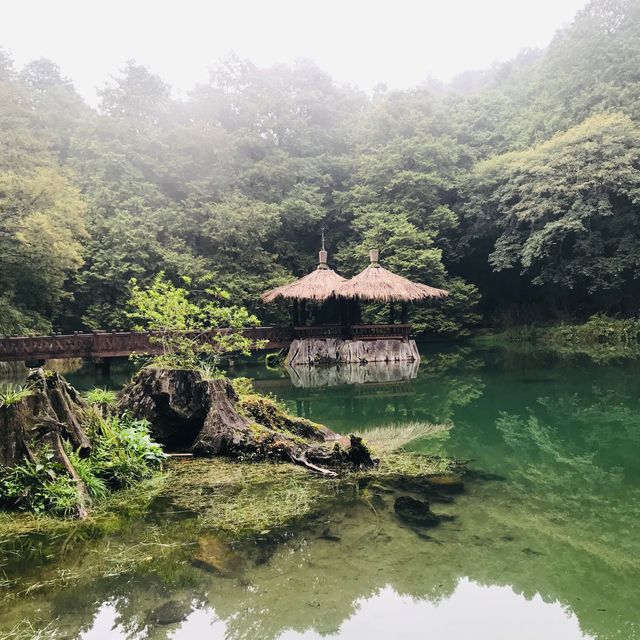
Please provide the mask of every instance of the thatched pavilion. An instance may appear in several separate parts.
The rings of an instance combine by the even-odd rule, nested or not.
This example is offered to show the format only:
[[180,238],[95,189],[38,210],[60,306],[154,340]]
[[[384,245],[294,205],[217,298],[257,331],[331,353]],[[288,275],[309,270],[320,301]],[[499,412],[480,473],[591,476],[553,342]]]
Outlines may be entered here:
[[[371,301],[389,303],[389,323],[393,324],[395,320],[395,302],[401,302],[402,306],[401,315],[401,322],[406,323],[408,319],[407,303],[423,301],[436,298],[443,298],[449,294],[446,290],[436,288],[423,284],[415,283],[380,266],[378,259],[378,250],[370,250],[370,264],[362,271],[351,279],[337,286],[335,290],[336,297],[352,301]],[[351,321],[359,322],[359,317]],[[359,311],[355,311],[358,316]]]
[[321,303],[333,298],[336,288],[347,280],[328,267],[327,262],[327,251],[323,248],[319,253],[319,264],[315,270],[303,277],[291,283],[267,291],[260,296],[263,301],[269,303],[281,300],[293,300],[293,326],[300,326],[306,324],[306,301]]
[[[419,361],[420,357],[415,341],[410,338],[411,328],[407,321],[407,303],[443,297],[449,294],[444,290],[413,282],[381,267],[378,263],[378,250],[370,251],[371,264],[359,274],[348,281],[327,267],[327,253],[323,247],[317,269],[297,281],[265,292],[262,296],[262,301],[271,302],[284,299],[293,301],[293,314],[292,341],[286,361],[293,366],[333,362],[351,363]],[[390,324],[362,325],[360,305],[363,301],[385,302],[390,304]],[[333,312],[334,322],[327,324],[317,322],[307,328],[305,304],[309,302],[323,303],[323,311]],[[394,305],[397,301],[402,303],[401,324],[395,324]]]

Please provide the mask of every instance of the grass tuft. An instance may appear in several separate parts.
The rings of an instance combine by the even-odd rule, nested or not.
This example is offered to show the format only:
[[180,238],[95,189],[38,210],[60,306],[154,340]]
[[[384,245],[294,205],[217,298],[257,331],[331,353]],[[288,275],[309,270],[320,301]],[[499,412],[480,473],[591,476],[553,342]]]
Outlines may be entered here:
[[117,394],[115,391],[104,388],[96,387],[83,394],[86,400],[90,405],[95,406],[103,410],[107,409],[111,410],[115,409],[117,402]]
[[361,437],[369,447],[379,455],[401,449],[411,443],[425,439],[446,436],[454,425],[450,423],[438,424],[414,421],[409,423],[396,425],[396,424],[374,428],[355,434]]
[[4,385],[0,390],[0,407],[8,407],[17,404],[27,397],[33,395],[33,390],[29,387],[25,385]]

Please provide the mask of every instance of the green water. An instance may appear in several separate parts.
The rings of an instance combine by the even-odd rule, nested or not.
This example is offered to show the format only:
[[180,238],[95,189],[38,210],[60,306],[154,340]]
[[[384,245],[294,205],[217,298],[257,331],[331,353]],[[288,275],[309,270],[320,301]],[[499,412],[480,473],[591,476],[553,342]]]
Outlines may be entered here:
[[[426,350],[415,380],[312,388],[293,387],[286,372],[251,366],[233,373],[255,377],[258,390],[279,396],[291,409],[343,432],[426,421],[453,425],[435,440],[414,444],[417,450],[469,459],[476,473],[467,478],[466,491],[449,504],[432,504],[433,511],[453,517],[423,537],[396,519],[391,495],[383,493],[366,498],[342,491],[312,519],[287,530],[238,541],[224,538],[224,567],[207,572],[193,560],[192,542],[203,537],[191,527],[192,514],[177,509],[167,488],[159,487],[151,498],[122,507],[113,521],[81,535],[25,536],[15,544],[5,544],[0,560],[0,634],[30,621],[55,637],[110,638],[313,639],[317,638],[382,639],[625,639],[640,638],[640,464],[640,363],[636,361],[597,365],[586,359],[558,359],[548,354],[454,347]],[[91,374],[82,371],[67,376],[81,388],[96,384]],[[115,371],[113,385],[122,383],[129,371]],[[129,562],[133,547],[144,562]],[[212,543],[217,550],[219,538],[211,530]]]

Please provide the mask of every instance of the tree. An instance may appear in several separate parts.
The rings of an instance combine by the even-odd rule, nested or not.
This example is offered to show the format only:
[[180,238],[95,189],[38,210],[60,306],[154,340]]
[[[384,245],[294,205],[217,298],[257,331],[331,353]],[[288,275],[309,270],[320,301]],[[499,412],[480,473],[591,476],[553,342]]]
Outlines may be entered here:
[[0,331],[11,331],[11,325],[22,324],[18,317],[37,319],[33,326],[46,327],[48,319],[52,318],[60,301],[68,295],[65,289],[66,279],[82,265],[82,243],[86,236],[84,222],[85,204],[77,189],[63,176],[52,168],[41,168],[29,173],[0,172],[0,285],[0,298],[16,308],[8,314],[14,316],[8,327],[0,327]]
[[[204,369],[210,374],[218,375],[221,358],[226,354],[237,352],[248,355],[252,349],[263,345],[244,336],[241,329],[259,324],[258,319],[243,307],[222,305],[230,297],[227,293],[214,287],[188,290],[174,285],[161,272],[154,279],[150,287],[141,288],[134,279],[131,284],[130,317],[137,321],[136,330],[148,330],[155,333],[152,339],[162,346],[162,354],[152,360],[160,367]],[[191,285],[190,278],[184,278],[185,284]]]
[[575,127],[530,150],[499,156],[478,165],[471,180],[471,194],[468,207],[471,235],[477,237],[490,236],[494,247],[487,260],[496,271],[518,269],[535,285],[544,286],[558,297],[574,291],[582,298],[596,294],[611,302],[621,299],[640,276],[640,265],[638,208],[640,204],[640,127],[623,114],[593,116]]

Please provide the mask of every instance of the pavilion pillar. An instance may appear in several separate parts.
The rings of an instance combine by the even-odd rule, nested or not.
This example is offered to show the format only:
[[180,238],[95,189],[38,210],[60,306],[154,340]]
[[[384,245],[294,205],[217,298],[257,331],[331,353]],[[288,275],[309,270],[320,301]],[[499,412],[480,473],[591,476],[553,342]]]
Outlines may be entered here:
[[345,326],[349,324],[349,301],[341,298],[342,299],[338,299],[338,303],[340,322],[341,326]]
[[295,297],[293,301],[292,312],[292,324],[295,328],[295,326],[299,326],[300,321],[299,318],[299,308],[298,301]]
[[350,324],[361,324],[361,319],[362,319],[360,303],[358,298],[354,298],[349,300],[350,312],[349,314],[350,318]]
[[394,324],[395,322],[395,305],[393,300],[391,300],[389,304],[389,324]]
[[306,326],[307,322],[307,317],[306,302],[305,298],[300,301],[300,322],[299,326]]
[[408,324],[409,318],[408,310],[408,306],[406,302],[402,302],[401,309],[401,316],[400,320],[402,324]]

